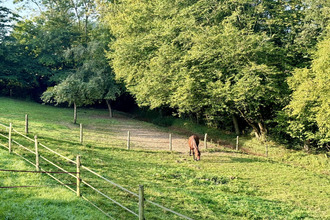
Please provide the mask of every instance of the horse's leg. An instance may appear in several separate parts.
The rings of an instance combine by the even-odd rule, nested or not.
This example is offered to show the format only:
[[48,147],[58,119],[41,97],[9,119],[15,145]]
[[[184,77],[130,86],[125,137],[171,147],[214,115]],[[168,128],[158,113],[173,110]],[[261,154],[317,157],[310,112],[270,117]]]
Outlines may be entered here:
[[191,147],[189,151],[189,156],[191,156]]
[[195,161],[195,151],[193,149],[193,158]]

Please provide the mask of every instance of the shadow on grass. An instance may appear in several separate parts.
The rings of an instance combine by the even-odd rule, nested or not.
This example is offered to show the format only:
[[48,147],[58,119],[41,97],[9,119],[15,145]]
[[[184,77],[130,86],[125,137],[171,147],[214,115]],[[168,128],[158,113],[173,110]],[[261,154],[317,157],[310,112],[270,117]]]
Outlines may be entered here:
[[41,137],[38,137],[40,142],[42,142],[42,140],[46,140],[47,141],[51,144],[55,144],[55,142],[59,142],[63,143],[77,146],[81,146],[81,144],[80,143],[67,140],[56,139],[51,137],[39,136]]
[[269,161],[263,160],[260,158],[247,158],[233,157],[229,157],[231,161],[231,162],[238,163],[258,163],[263,162],[261,163],[266,163]]
[[0,219],[62,219],[106,219],[106,216],[94,208],[87,204],[84,200],[80,199],[76,199],[72,201],[67,201],[59,199],[49,199],[34,197],[33,198],[31,194],[35,192],[37,193],[39,189],[35,189],[25,194],[20,194],[15,191],[15,198],[7,199],[6,202],[8,204],[3,204],[3,210],[0,214]]

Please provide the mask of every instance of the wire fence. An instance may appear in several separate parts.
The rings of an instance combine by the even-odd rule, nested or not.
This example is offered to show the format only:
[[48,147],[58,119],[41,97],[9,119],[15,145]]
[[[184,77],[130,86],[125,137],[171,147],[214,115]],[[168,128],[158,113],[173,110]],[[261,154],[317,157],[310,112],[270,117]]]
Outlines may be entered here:
[[[90,201],[96,196],[87,193],[88,189],[121,208],[123,210],[140,219],[145,219],[144,215],[145,211],[144,209],[145,203],[148,203],[180,217],[184,219],[193,219],[189,217],[172,210],[145,198],[143,185],[139,186],[139,193],[133,192],[101,175],[89,168],[81,164],[80,156],[76,156],[76,160],[71,159],[40,143],[36,135],[33,139],[24,134],[14,129],[11,122],[8,126],[0,123],[0,145],[9,151],[9,153],[13,153],[35,167],[36,171],[25,171],[0,169],[3,172],[27,172],[42,173],[48,175],[63,186],[67,188],[85,200],[104,214],[111,219],[115,219],[109,212],[105,210],[104,206],[99,205],[94,201]],[[102,188],[95,185],[97,183],[96,178],[110,184],[120,190],[133,197],[138,199],[138,207],[134,207],[135,202],[120,202],[112,197],[119,193],[116,193],[109,191],[106,193],[97,188]],[[0,188],[10,188],[33,187],[38,187],[36,186],[1,186]],[[68,180],[72,178],[76,181],[73,185],[71,181]],[[63,176],[59,177],[58,174],[66,174],[65,179]],[[82,190],[90,197],[81,194]],[[85,171],[82,177],[81,168]],[[52,159],[57,158],[55,163]],[[43,185],[43,187],[49,186],[51,185]],[[74,171],[69,171],[73,169],[74,164]],[[56,172],[52,170],[56,168]],[[88,177],[87,171],[90,176]],[[70,183],[65,183],[66,181]]]
[[[61,133],[52,127],[47,127],[43,128],[43,131],[52,132],[52,137],[47,137],[50,139],[55,139],[60,135],[62,140],[76,144],[78,141],[82,144],[94,144],[96,140],[101,145],[130,149],[160,150],[165,151],[183,152],[188,152],[188,136],[183,136],[178,134],[174,134],[169,132],[156,130],[152,127],[145,127],[129,123],[125,126],[119,125],[113,125],[106,127],[102,127],[102,130],[96,130],[93,125],[86,125],[80,124],[80,131],[77,132],[78,126],[68,126],[73,132],[67,133]],[[218,147],[217,142],[208,141],[207,134],[199,134],[200,139],[199,150],[214,148]],[[30,130],[29,127],[28,117],[26,115],[25,120],[25,130],[26,134]],[[34,140],[28,136],[16,130],[21,136],[26,138],[33,142]],[[24,126],[20,120],[20,126]],[[9,123],[9,120],[5,122]]]

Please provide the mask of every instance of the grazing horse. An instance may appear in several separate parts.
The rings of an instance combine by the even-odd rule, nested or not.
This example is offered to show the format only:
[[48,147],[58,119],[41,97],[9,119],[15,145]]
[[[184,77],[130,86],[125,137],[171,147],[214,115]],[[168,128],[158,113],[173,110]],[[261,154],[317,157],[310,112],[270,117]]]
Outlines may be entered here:
[[[193,152],[193,156],[194,160],[198,161],[200,160],[200,156],[201,154],[198,148],[199,142],[199,138],[197,137],[199,136],[194,135],[190,136],[188,140],[188,144],[190,149],[189,154],[191,157],[191,152]],[[195,157],[196,154],[196,159]]]

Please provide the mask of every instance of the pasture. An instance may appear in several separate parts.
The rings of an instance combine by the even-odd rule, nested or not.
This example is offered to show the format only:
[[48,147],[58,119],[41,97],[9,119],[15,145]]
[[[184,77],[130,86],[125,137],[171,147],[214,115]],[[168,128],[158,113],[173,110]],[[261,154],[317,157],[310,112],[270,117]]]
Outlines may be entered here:
[[[8,124],[11,122],[18,131],[24,132],[24,116],[29,113],[30,137],[38,135],[39,141],[60,153],[72,159],[81,154],[82,163],[115,182],[136,193],[139,185],[144,185],[146,198],[195,219],[330,219],[330,193],[329,160],[326,155],[310,155],[300,152],[287,151],[274,145],[269,149],[273,156],[267,158],[235,151],[221,146],[202,150],[201,160],[196,162],[188,154],[187,137],[176,132],[177,142],[173,152],[167,151],[165,145],[158,150],[153,147],[143,147],[144,143],[155,141],[151,139],[168,131],[145,122],[134,120],[117,113],[113,119],[106,118],[107,114],[106,110],[78,109],[78,123],[84,123],[84,144],[79,144],[79,125],[72,124],[72,109],[47,106],[29,102],[9,99],[0,97],[0,123]],[[51,219],[58,218],[56,209],[63,207],[84,207],[78,212],[72,211],[64,218],[80,220],[82,215],[87,219],[99,219],[105,217],[94,208],[71,192],[59,186],[55,188],[49,187],[31,190],[23,189],[1,189],[0,200],[6,202],[0,204],[0,218],[24,219],[21,212],[27,205],[33,207],[28,214],[31,219],[37,219],[46,216]],[[136,219],[130,213],[126,213],[119,207],[94,195],[83,186],[82,193],[88,196],[116,219]],[[130,208],[137,209],[137,201],[114,187],[95,181],[93,182],[106,193],[114,197]],[[47,177],[41,175],[24,177],[24,175],[10,176],[1,173],[1,185],[18,184],[27,184],[36,177],[41,185],[54,182]],[[28,165],[1,148],[0,153],[1,169],[21,169],[34,170],[32,166]],[[142,138],[153,137],[150,139],[140,139],[140,143],[128,151],[125,147],[125,131],[133,127],[138,130],[151,131]],[[146,219],[178,219],[180,218],[151,205],[146,205]],[[260,146],[252,140],[246,139],[246,147],[257,152]],[[0,140],[1,144],[5,142],[4,138]]]

